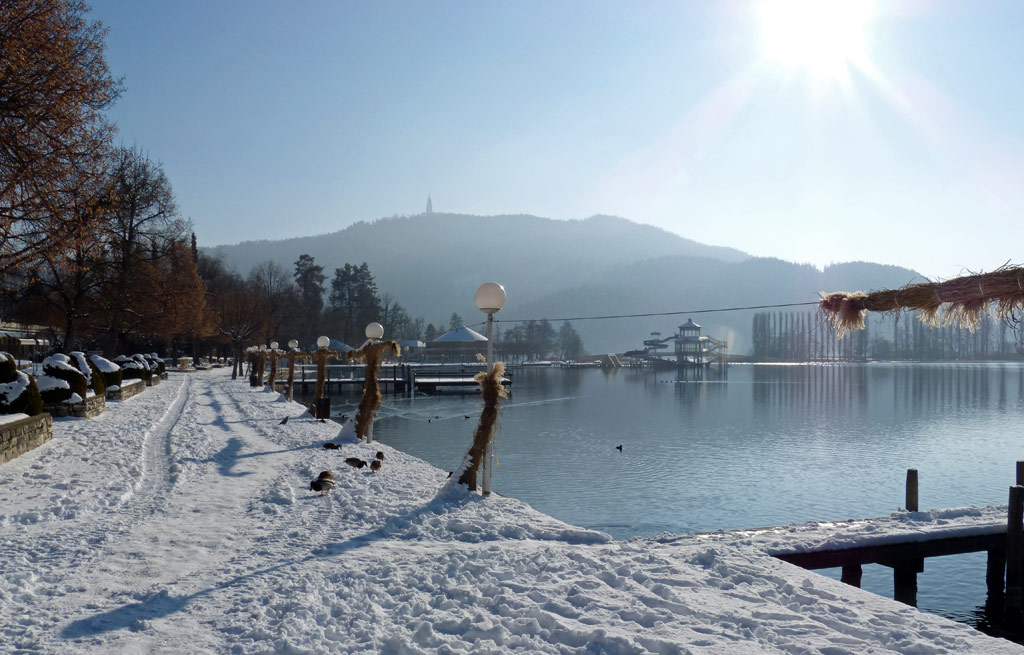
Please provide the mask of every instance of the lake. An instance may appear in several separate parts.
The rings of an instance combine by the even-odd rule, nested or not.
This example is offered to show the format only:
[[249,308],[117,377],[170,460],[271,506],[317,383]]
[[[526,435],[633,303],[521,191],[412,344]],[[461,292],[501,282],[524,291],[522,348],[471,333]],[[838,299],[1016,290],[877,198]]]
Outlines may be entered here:
[[[725,370],[708,369],[700,380],[674,370],[515,368],[511,396],[500,408],[493,490],[525,501],[537,509],[572,524],[608,532],[616,538],[758,527],[798,522],[886,516],[904,505],[906,469],[919,469],[921,509],[1006,504],[1017,460],[1024,460],[1024,365],[1013,363],[946,364],[872,363],[865,364],[731,365]],[[386,395],[375,426],[375,438],[442,468],[454,469],[468,448],[481,404],[478,394],[447,394],[414,397]],[[919,578],[918,607],[985,628],[985,553],[927,559]],[[892,597],[892,571],[880,566],[865,566],[862,588]],[[349,395],[334,398],[334,414],[353,411],[357,397]],[[822,572],[838,579],[839,570]]]

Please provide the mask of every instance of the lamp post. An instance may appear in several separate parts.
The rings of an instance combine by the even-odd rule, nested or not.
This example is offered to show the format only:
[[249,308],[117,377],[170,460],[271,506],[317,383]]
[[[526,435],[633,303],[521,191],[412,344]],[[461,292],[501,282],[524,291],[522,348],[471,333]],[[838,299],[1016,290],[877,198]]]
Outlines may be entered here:
[[[376,396],[379,396],[379,384],[377,381],[377,373],[379,369],[379,360],[371,362],[371,358],[367,358],[366,371],[364,375],[365,384],[372,384],[377,388],[370,391]],[[383,338],[384,331],[383,326],[378,322],[371,322],[366,327],[364,333],[368,340],[368,345],[371,345],[375,342]],[[367,443],[373,442],[373,421],[372,416],[366,430],[365,439]],[[370,371],[372,365],[374,370]]]
[[320,336],[317,340],[318,349],[313,355],[316,361],[317,367],[317,379],[316,392],[314,402],[314,412],[317,419],[327,419],[330,415],[330,398],[323,395],[326,373],[326,362],[330,357],[336,354],[327,349],[330,344],[330,338],[326,336]]
[[[487,314],[487,328],[486,332],[487,344],[487,354],[486,361],[487,371],[490,372],[493,362],[493,315],[502,309],[506,300],[506,292],[502,285],[492,282],[488,282],[481,285],[476,292],[474,299],[476,307]],[[483,460],[482,479],[482,490],[484,495],[489,495],[491,491],[491,480],[493,457],[493,450],[492,439],[487,444]]]
[[271,391],[274,391],[276,382],[278,357],[279,357],[281,353],[278,349],[278,341],[272,341],[269,345],[269,349],[267,352],[270,363],[270,370],[267,383]]
[[288,342],[288,350],[287,354],[288,364],[288,375],[286,387],[286,397],[288,401],[292,400],[294,377],[294,368],[296,359],[303,356],[298,349],[298,341],[293,339]]

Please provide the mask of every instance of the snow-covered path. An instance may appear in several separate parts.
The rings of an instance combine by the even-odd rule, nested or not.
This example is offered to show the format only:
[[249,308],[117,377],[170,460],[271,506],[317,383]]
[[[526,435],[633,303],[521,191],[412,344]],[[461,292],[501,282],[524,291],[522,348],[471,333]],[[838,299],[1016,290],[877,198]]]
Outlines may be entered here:
[[[1024,648],[774,560],[755,542],[733,543],[726,537],[614,542],[604,534],[569,526],[511,499],[458,493],[438,498],[446,473],[380,444],[347,444],[335,452],[321,447],[338,433],[337,425],[312,421],[299,405],[216,372],[179,374],[91,420],[58,419],[53,442],[0,467],[0,653],[822,653],[1024,653]],[[325,469],[334,470],[337,487],[323,498],[307,490],[309,480]],[[371,460],[380,449],[385,463],[378,475],[344,465],[346,456]]]

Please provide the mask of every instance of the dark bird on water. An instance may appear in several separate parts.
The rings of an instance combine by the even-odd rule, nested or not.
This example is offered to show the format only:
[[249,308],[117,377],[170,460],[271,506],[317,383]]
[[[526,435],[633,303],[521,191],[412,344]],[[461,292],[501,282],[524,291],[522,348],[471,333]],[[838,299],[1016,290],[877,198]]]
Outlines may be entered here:
[[381,460],[375,458],[370,464],[370,469],[373,473],[377,473],[380,469],[382,464]]
[[473,417],[469,415],[464,415],[464,419],[470,419]]
[[358,469],[366,466],[367,462],[359,458],[355,457],[349,457],[344,460],[346,464],[350,466]]
[[348,419],[348,415],[341,415],[341,417],[340,417],[343,422],[347,420]]
[[377,451],[376,456],[375,456],[377,460],[382,460],[385,458],[384,453],[383,451]]
[[329,443],[324,443],[323,446],[326,449],[339,449],[340,447],[339,445],[334,443],[328,442]]
[[279,425],[285,425],[288,421],[289,419],[290,418],[286,416],[282,421],[280,421]]
[[623,448],[624,447],[620,444],[621,445],[617,445],[616,448],[619,452],[622,452]]
[[441,417],[437,415],[430,418],[428,419],[428,423],[432,423],[434,421],[432,420],[437,420],[441,419]]
[[323,478],[310,481],[310,491],[319,491],[321,496],[330,491],[335,485],[334,480],[329,478]]

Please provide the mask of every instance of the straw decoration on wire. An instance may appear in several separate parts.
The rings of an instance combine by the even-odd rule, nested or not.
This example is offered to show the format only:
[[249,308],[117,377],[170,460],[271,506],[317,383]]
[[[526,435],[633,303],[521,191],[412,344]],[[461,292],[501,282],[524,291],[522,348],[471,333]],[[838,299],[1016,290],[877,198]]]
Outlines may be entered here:
[[1024,267],[1007,265],[992,272],[964,276],[941,282],[912,284],[899,289],[868,292],[837,292],[823,295],[819,307],[840,338],[848,330],[864,329],[866,312],[893,312],[905,309],[917,311],[922,321],[931,325],[958,325],[973,331],[985,313],[994,306],[993,314],[999,319],[1012,319],[1024,306]]

